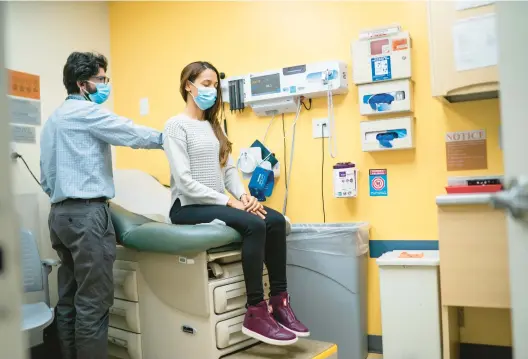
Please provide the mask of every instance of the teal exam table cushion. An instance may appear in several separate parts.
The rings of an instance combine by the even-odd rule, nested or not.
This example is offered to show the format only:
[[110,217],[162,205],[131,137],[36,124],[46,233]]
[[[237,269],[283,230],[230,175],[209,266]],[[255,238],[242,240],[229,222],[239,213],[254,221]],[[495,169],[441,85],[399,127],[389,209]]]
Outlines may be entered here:
[[131,212],[111,202],[110,207],[111,216],[118,242],[125,247],[143,252],[150,252],[181,255],[195,255],[201,252],[221,252],[240,248],[241,237],[238,232],[231,228],[223,225],[213,224],[185,225],[175,225],[157,222],[140,215]]

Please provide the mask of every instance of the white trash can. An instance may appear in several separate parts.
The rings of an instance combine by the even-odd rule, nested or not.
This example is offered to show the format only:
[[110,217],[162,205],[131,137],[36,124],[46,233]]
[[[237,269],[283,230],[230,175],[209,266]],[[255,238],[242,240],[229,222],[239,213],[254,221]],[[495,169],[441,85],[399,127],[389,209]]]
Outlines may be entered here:
[[441,359],[441,329],[439,287],[439,266],[440,262],[439,251],[392,251],[384,254],[377,259],[379,270],[382,326],[383,358],[388,359]]

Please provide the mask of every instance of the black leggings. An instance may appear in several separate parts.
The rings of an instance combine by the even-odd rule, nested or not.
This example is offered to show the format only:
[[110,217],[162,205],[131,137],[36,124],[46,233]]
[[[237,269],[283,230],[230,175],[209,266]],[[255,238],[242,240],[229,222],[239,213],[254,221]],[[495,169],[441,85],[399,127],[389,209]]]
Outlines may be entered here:
[[241,234],[243,238],[242,249],[242,263],[247,295],[248,305],[255,305],[264,300],[262,278],[264,261],[268,270],[271,290],[270,295],[277,295],[287,290],[286,269],[286,222],[284,216],[275,210],[265,207],[267,213],[265,221],[253,214],[237,209],[225,206],[211,205],[191,205],[182,207],[178,199],[170,210],[171,223],[189,225],[210,222],[217,218]]

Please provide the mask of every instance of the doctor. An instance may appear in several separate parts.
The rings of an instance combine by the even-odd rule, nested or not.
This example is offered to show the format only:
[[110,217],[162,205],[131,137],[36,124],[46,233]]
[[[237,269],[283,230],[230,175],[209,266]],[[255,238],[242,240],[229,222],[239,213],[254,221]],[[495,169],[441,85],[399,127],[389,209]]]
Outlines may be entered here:
[[153,129],[136,125],[130,120],[119,116],[101,106],[110,95],[109,79],[106,75],[108,63],[102,54],[74,52],[68,58],[63,71],[63,82],[68,94],[67,98],[52,114],[42,129],[41,140],[41,181],[44,191],[49,195],[51,202],[49,225],[51,242],[62,263],[58,273],[59,300],[56,308],[58,333],[63,359],[107,359],[109,309],[113,302],[113,278],[112,269],[115,258],[116,244],[115,232],[111,220],[107,201],[115,195],[112,171],[111,145],[150,149],[162,149],[162,133]]

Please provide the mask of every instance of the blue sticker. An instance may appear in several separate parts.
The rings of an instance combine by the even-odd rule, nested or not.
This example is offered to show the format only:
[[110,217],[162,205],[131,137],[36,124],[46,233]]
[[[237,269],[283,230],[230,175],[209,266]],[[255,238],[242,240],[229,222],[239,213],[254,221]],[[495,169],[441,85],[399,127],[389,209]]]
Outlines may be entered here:
[[388,196],[387,170],[386,169],[369,169],[369,178],[370,196]]
[[290,86],[290,93],[295,93],[296,91],[296,87],[294,86]]
[[391,80],[392,78],[391,69],[391,65],[390,56],[383,56],[381,57],[376,57],[371,59],[371,67],[372,81],[378,81]]

